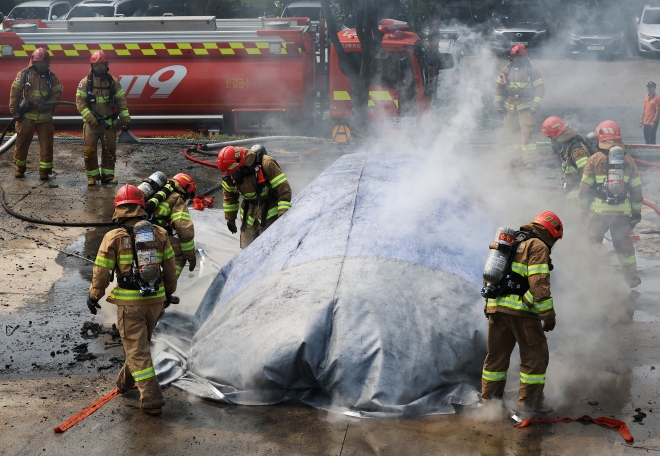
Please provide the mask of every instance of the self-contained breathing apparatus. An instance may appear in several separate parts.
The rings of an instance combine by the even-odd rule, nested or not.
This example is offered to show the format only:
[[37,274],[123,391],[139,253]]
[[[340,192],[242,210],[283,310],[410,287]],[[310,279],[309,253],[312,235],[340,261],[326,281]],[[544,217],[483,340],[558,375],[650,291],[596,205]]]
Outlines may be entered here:
[[[29,81],[30,75],[30,67],[23,69],[21,80],[22,94],[22,98],[19,104],[19,111],[21,118],[28,112],[38,107],[41,104],[34,104],[28,100],[29,92],[31,85]],[[51,100],[52,92],[52,73],[48,68],[44,73],[37,71],[41,77],[45,78],[48,89],[48,93],[45,101]]]
[[[115,102],[115,96],[116,88],[114,82],[114,78],[108,73],[103,73],[107,77],[98,79],[103,80],[109,80],[108,95],[107,105],[112,111],[111,115],[100,116],[91,106],[92,104],[97,102],[97,98],[94,94],[94,87],[93,82],[95,73],[91,70],[87,78],[87,88],[86,105],[98,123],[106,130],[108,130],[113,127],[114,122],[119,118],[119,109]],[[105,88],[99,86],[100,90]]]
[[[527,78],[527,83],[521,83],[521,81],[513,82],[514,88],[531,90],[533,87],[533,70],[531,64],[527,58],[523,61],[517,60],[510,63],[502,74],[503,84],[508,90],[509,87],[510,73],[512,69],[520,70],[520,66],[516,66],[524,64],[526,66]],[[521,98],[525,99],[534,97],[522,97],[518,94],[512,95],[512,97],[516,99]]]
[[[519,245],[527,240],[534,238],[538,239],[545,243],[542,238],[532,231],[524,230],[516,231],[509,227],[504,226],[497,229],[495,238],[489,245],[490,249],[488,258],[484,267],[483,278],[486,284],[481,290],[481,295],[487,299],[491,299],[512,294],[522,296],[529,290],[529,283],[527,278],[513,271],[512,266],[514,256]],[[549,259],[549,270],[554,269]]]
[[162,202],[166,201],[169,196],[174,192],[180,193],[185,199],[185,195],[181,194],[176,188],[175,184],[172,180],[168,180],[166,175],[158,170],[142,182],[138,187],[145,195],[146,201],[145,210],[149,216],[148,220],[166,229],[171,236],[175,234],[174,228],[169,216],[160,216],[156,215],[157,209]]
[[603,183],[596,186],[597,197],[611,205],[617,205],[625,201],[628,196],[629,189],[628,185],[625,181],[625,150],[617,145],[609,149],[608,155],[607,176]]
[[[240,168],[230,175],[223,176],[223,180],[230,185],[235,186],[241,196],[243,196],[244,203],[246,206],[246,211],[250,204],[254,204],[261,205],[262,209],[262,215],[259,221],[262,227],[266,224],[269,203],[274,197],[270,183],[265,177],[263,170],[263,157],[268,153],[263,145],[257,144],[250,149],[256,154],[254,173],[257,182],[256,195],[256,199],[248,199],[241,192],[239,187],[247,176],[243,174],[243,168]],[[245,231],[247,227],[247,223],[241,223],[241,231]],[[267,192],[263,191],[267,188]]]
[[156,294],[162,281],[159,257],[158,256],[158,245],[152,224],[147,221],[143,220],[136,223],[133,228],[128,225],[118,225],[127,231],[131,240],[133,259],[131,266],[131,273],[127,276],[122,276],[117,268],[118,276],[118,284],[120,288],[131,290],[138,290],[142,296],[152,296]]

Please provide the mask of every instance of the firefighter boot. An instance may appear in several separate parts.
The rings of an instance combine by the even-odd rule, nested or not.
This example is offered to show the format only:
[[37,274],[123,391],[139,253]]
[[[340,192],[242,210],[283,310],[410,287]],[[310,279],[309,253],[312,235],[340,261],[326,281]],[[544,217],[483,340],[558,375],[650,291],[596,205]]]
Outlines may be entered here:
[[176,296],[171,296],[170,299],[170,303],[173,304],[179,304],[180,302],[180,298]]
[[634,289],[641,284],[641,280],[637,272],[636,267],[636,261],[635,263],[622,266],[622,271],[626,282],[629,288]]
[[109,176],[104,176],[101,181],[104,184],[116,185],[118,182],[118,180],[111,175]]
[[16,170],[15,174],[15,178],[24,178],[24,172],[19,170]]
[[49,179],[49,175],[48,174],[44,172],[40,172],[39,175],[40,180],[47,180]]
[[552,406],[546,404],[542,401],[534,405],[518,401],[518,408],[521,413],[531,414],[532,413],[538,413],[543,414],[552,412],[554,410]]
[[97,179],[94,177],[88,177],[87,184],[89,186],[94,186],[96,183]]
[[161,407],[155,408],[146,408],[142,406],[142,403],[140,406],[140,410],[145,413],[147,414],[154,415],[158,415],[162,414],[162,409]]

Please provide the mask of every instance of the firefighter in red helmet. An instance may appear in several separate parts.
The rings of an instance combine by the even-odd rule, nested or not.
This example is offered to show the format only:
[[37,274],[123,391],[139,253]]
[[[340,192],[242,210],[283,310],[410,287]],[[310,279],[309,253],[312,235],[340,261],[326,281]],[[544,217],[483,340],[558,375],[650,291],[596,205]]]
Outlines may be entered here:
[[544,81],[540,72],[531,66],[526,47],[521,44],[517,44],[512,47],[510,54],[510,64],[502,70],[497,79],[496,85],[495,108],[500,112],[504,113],[504,124],[509,150],[512,155],[512,165],[516,166],[521,161],[528,168],[533,168],[533,162],[536,151],[536,113],[540,107],[545,91]]
[[[194,227],[186,203],[195,197],[197,190],[195,182],[190,175],[183,173],[178,173],[169,180],[146,204],[153,204],[153,216],[152,221],[167,230],[169,237],[169,241],[175,253],[176,276],[179,276],[187,262],[189,271],[193,271],[196,266],[195,244],[194,237]],[[176,296],[171,296],[171,304],[178,304],[181,300]]]
[[[149,414],[161,414],[164,401],[160,386],[156,378],[150,350],[150,342],[156,323],[170,303],[169,299],[176,289],[177,279],[175,268],[174,252],[168,240],[168,234],[163,228],[146,223],[145,195],[134,185],[124,185],[116,194],[113,220],[121,225],[105,235],[97,254],[87,301],[88,310],[94,315],[100,307],[99,302],[110,283],[111,273],[116,273],[118,285],[108,294],[107,301],[117,305],[117,324],[126,355],[126,361],[116,380],[117,389],[123,394],[137,384],[140,394],[140,410]],[[155,289],[144,290],[145,271],[148,267],[160,274]],[[138,258],[136,248],[138,244],[141,252],[150,249],[149,255],[141,255],[136,267],[130,259]],[[158,258],[158,263],[143,265],[149,258]],[[138,231],[141,240],[136,239]]]
[[218,169],[225,174],[222,185],[224,195],[223,206],[228,228],[233,234],[237,232],[236,219],[239,212],[239,197],[244,197],[240,208],[241,224],[240,247],[245,248],[252,242],[279,217],[291,208],[291,189],[287,179],[275,159],[267,155],[266,150],[262,145],[255,145],[250,149],[234,146],[229,146],[222,149],[218,156]]
[[586,164],[580,185],[579,196],[581,209],[586,218],[587,236],[596,246],[601,244],[606,233],[610,231],[613,244],[619,260],[626,283],[631,288],[637,287],[641,282],[636,269],[636,255],[630,232],[641,220],[641,211],[643,203],[642,182],[634,160],[625,151],[619,126],[610,119],[598,125],[595,132],[598,139],[598,151],[591,156]]
[[578,134],[578,130],[564,122],[560,117],[554,116],[550,116],[541,124],[541,135],[550,138],[553,151],[560,157],[562,173],[564,180],[564,189],[567,201],[574,203],[573,207],[577,208],[578,204],[578,195],[581,178],[585,166],[589,158],[590,153],[585,140]]
[[14,155],[15,173],[15,178],[23,178],[26,171],[28,151],[35,131],[37,132],[40,147],[39,174],[41,180],[47,180],[53,169],[53,137],[54,129],[52,120],[54,105],[44,103],[60,101],[63,88],[55,74],[49,70],[50,56],[44,48],[37,48],[32,54],[29,66],[18,73],[11,86],[9,108],[15,122],[15,127],[17,136]]
[[[93,186],[98,181],[109,184],[118,184],[115,175],[116,149],[116,135],[119,119],[123,130],[128,130],[131,121],[124,91],[115,77],[109,74],[108,59],[103,51],[99,50],[92,53],[90,60],[91,69],[89,74],[81,80],[77,89],[76,104],[84,122],[83,128],[84,146],[84,163],[89,186]],[[97,154],[97,145],[100,139],[102,149],[101,168],[99,169]]]
[[487,349],[482,375],[482,401],[487,402],[494,399],[502,400],[512,351],[518,343],[520,355],[520,386],[518,398],[519,409],[523,412],[546,413],[552,411],[552,407],[545,405],[543,392],[549,358],[548,346],[544,332],[552,331],[555,326],[555,313],[550,287],[550,272],[552,268],[550,253],[553,246],[563,235],[563,224],[557,215],[548,210],[536,216],[532,223],[522,226],[516,234],[516,241],[513,245],[512,260],[505,274],[511,276],[510,285],[503,287],[497,297],[487,299],[485,312],[489,322]]

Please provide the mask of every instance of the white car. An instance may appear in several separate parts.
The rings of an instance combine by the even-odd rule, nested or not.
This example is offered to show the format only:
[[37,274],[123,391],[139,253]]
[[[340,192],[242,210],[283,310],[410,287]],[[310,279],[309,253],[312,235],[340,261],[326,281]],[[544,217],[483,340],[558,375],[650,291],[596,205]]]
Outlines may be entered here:
[[440,69],[438,77],[438,84],[436,92],[436,98],[434,101],[434,107],[440,107],[450,105],[463,99],[466,88],[464,74],[464,67],[462,59],[463,53],[454,40],[439,40],[438,49],[440,60]]
[[652,7],[645,4],[641,17],[636,19],[637,25],[638,49],[640,53],[651,53],[660,52],[660,7]]

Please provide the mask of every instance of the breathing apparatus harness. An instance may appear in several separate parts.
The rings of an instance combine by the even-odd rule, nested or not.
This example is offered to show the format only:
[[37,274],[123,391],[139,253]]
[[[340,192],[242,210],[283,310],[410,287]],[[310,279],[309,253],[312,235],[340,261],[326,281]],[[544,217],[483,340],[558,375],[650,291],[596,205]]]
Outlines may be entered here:
[[[22,98],[20,102],[19,107],[21,117],[26,113],[34,109],[40,105],[38,104],[34,104],[27,99],[31,85],[29,81],[30,77],[30,67],[26,67],[22,72],[21,82],[20,84],[22,88]],[[35,67],[35,71],[40,74],[40,77],[45,77],[48,90],[45,102],[51,99],[52,93],[52,72],[48,69],[42,74]]]
[[612,163],[611,151],[598,150],[602,153],[608,152],[605,156],[608,156],[607,175],[604,182],[595,186],[596,197],[604,201],[609,205],[617,205],[623,203],[628,197],[630,190],[630,184],[624,180],[625,172],[625,156],[627,153],[623,149],[622,159],[622,163]]
[[[99,124],[103,126],[104,129],[108,130],[113,127],[114,122],[119,116],[119,110],[115,102],[115,97],[116,89],[113,77],[108,73],[106,73],[106,78],[109,82],[108,92],[108,105],[112,110],[112,114],[104,116],[102,116],[95,111],[91,106],[93,103],[97,103],[97,97],[94,93],[94,74],[91,70],[87,78],[87,92],[86,103],[87,107]],[[99,86],[98,88],[102,90],[106,88]]]
[[[508,295],[517,295],[522,296],[530,289],[528,278],[522,276],[512,270],[513,259],[520,244],[530,239],[537,239],[541,241],[551,250],[551,246],[546,243],[539,235],[531,231],[522,229],[515,232],[515,241],[511,246],[499,245],[497,249],[504,252],[508,257],[504,273],[500,281],[497,285],[482,288],[481,293],[484,298],[491,299]],[[550,258],[548,262],[550,272],[554,269]]]
[[[247,209],[250,204],[254,204],[261,205],[262,209],[261,217],[259,220],[261,227],[265,226],[267,220],[268,206],[275,196],[269,181],[265,177],[263,171],[263,156],[268,154],[264,149],[253,151],[256,155],[254,172],[257,183],[256,194],[256,198],[252,199],[247,198],[240,190],[240,185],[245,181],[240,167],[234,174],[224,176],[222,180],[233,186],[234,185],[239,194],[242,196]],[[245,231],[248,223],[241,223],[241,231]],[[266,188],[268,189],[264,197],[261,196]]]
[[[551,146],[554,152],[559,155],[562,161],[561,168],[563,174],[565,174],[568,166],[571,166],[577,170],[579,169],[572,153],[576,147],[580,147],[587,152],[588,156],[592,155],[590,150],[587,145],[586,140],[579,135],[576,135],[570,142],[565,149],[556,139],[551,139]],[[566,181],[564,181],[563,187],[565,191],[569,191]],[[575,184],[579,185],[579,181]]]
[[[124,229],[128,234],[131,240],[133,259],[131,266],[131,273],[125,276],[120,273],[118,265],[116,266],[118,286],[124,289],[133,290],[139,290],[141,295],[146,297],[156,295],[162,280],[159,263],[153,268],[153,264],[145,263],[145,255],[138,255],[138,248],[141,253],[146,252],[152,256],[155,250],[157,260],[158,245],[153,234],[153,227],[151,227],[152,239],[136,239],[135,231],[138,231],[138,237],[140,237],[140,230],[125,224],[119,224],[118,226]],[[147,224],[152,225],[148,222],[143,220],[135,224]],[[150,269],[143,274],[146,265]]]
[[[524,62],[527,72],[527,85],[523,87],[519,86],[520,82],[512,82],[513,88],[530,90],[529,89],[533,88],[533,70],[531,64],[527,58]],[[508,89],[510,77],[510,73],[513,68],[516,62],[512,61],[507,67],[503,75],[503,83],[506,87]],[[511,95],[515,99],[521,98],[519,94]]]
[[173,180],[169,180],[162,187],[158,188],[152,198],[147,201],[145,209],[149,215],[149,221],[153,220],[157,225],[166,229],[170,235],[175,236],[175,229],[170,216],[156,216],[154,214],[158,207],[162,202],[166,201],[173,192],[178,194],[185,200],[188,195],[187,193],[183,193],[178,190]]

